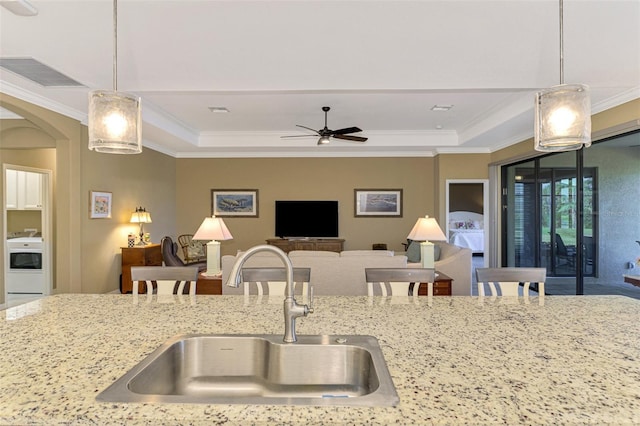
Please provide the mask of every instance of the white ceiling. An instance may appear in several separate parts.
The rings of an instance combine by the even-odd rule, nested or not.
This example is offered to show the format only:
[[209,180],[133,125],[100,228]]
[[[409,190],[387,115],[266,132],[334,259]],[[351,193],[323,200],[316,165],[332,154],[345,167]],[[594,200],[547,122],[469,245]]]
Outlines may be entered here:
[[[143,98],[144,145],[178,157],[275,156],[341,156],[432,155],[445,152],[490,152],[532,136],[534,92],[559,83],[559,16],[557,0],[493,0],[339,1],[297,0],[283,1],[153,0],[120,0],[118,4],[118,90],[139,94]],[[0,91],[86,121],[88,91],[112,88],[113,25],[111,0],[31,0],[39,15],[31,17],[16,16],[0,6],[0,58],[31,57],[86,85],[80,88],[45,88],[0,67]],[[565,82],[590,85],[594,114],[640,96],[640,0],[564,0]],[[317,137],[282,139],[282,135],[304,134],[297,124],[319,129],[325,124],[321,106],[330,106],[328,128],[358,126],[369,139],[364,145],[335,140],[328,146],[316,146]],[[435,104],[455,105],[449,112],[430,111]],[[213,114],[209,106],[227,106],[229,114]]]

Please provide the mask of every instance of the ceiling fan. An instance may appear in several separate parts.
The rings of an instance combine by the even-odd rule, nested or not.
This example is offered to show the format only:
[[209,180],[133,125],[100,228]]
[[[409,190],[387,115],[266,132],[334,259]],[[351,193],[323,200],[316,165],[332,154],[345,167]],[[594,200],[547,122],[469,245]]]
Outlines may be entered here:
[[[312,129],[312,128],[300,125],[295,126],[313,131],[318,136],[320,136],[317,143],[319,145],[324,145],[329,143],[331,138],[340,139],[355,142],[365,142],[369,138],[349,135],[351,133],[361,132],[362,130],[357,127],[351,127],[335,130],[330,130],[327,126],[327,114],[330,109],[327,105],[321,108],[323,109],[325,116],[325,124],[323,129],[319,130]],[[294,136],[283,136],[280,138],[288,138],[305,137],[316,136],[314,135],[296,135]]]

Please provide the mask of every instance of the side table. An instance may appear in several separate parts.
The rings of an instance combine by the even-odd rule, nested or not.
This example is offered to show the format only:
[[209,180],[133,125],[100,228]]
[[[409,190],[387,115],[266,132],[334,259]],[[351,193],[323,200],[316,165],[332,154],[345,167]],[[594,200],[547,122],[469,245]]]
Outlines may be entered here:
[[[163,258],[162,260],[161,245],[159,244],[150,244],[144,246],[122,247],[121,262],[122,273],[120,289],[122,294],[131,293],[133,288],[133,283],[131,279],[131,266],[162,266]],[[138,289],[142,293],[145,289],[144,284]]]
[[222,280],[221,276],[207,276],[200,272],[196,285],[196,294],[209,295],[222,295]]
[[[434,296],[451,296],[452,288],[452,283],[453,279],[442,273],[436,272],[437,275],[433,287],[433,292]],[[418,296],[428,296],[428,289],[426,284],[420,286]]]

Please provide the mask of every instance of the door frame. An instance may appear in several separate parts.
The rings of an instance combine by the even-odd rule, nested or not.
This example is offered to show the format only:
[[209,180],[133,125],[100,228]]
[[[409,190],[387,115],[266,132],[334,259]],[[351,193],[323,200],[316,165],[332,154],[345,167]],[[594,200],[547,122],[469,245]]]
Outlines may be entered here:
[[446,183],[445,204],[446,208],[445,217],[445,233],[448,242],[449,235],[450,191],[450,186],[457,184],[467,184],[471,183],[482,184],[483,196],[483,223],[484,245],[484,250],[483,254],[484,262],[484,267],[488,266],[490,247],[489,237],[491,234],[490,229],[489,186],[489,179],[447,179]]
[[[52,294],[53,288],[53,271],[52,254],[53,246],[52,242],[53,238],[52,200],[53,188],[52,170],[24,166],[4,163],[2,169],[4,186],[3,190],[6,195],[7,191],[7,181],[6,176],[7,170],[14,170],[38,173],[42,175],[42,198],[41,223],[43,242],[43,254],[42,258],[45,281],[45,290],[44,295]],[[8,238],[6,197],[2,197],[2,210],[4,226],[2,232],[3,242],[6,242]],[[4,273],[3,282],[6,283],[6,275],[9,267],[8,260],[8,254],[5,244]],[[6,303],[7,291],[5,286],[4,291],[5,303]]]

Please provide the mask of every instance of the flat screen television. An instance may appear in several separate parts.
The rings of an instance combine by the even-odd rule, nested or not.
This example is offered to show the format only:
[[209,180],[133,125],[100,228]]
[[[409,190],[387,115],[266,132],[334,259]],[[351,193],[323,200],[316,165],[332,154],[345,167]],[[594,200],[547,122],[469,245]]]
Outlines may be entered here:
[[301,200],[291,201],[287,200],[285,201],[275,200],[275,235],[282,238],[289,237],[320,238],[338,238],[338,201],[307,201]]

